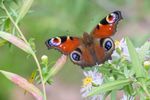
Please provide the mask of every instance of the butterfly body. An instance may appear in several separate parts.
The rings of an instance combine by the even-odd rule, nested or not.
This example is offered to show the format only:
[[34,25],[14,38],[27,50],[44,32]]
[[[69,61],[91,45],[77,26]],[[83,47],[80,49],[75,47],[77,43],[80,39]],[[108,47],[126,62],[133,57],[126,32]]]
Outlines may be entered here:
[[83,67],[83,68],[89,66],[93,66],[97,64],[100,64],[107,60],[111,58],[111,54],[112,54],[115,47],[113,40],[109,37],[112,36],[116,31],[116,26],[121,19],[122,19],[121,13],[120,11],[117,11],[113,12],[100,21],[100,22],[93,30],[90,34],[89,34],[85,32],[83,35],[83,37],[79,37],[63,36],[51,38],[49,39],[45,42],[48,48],[53,48],[58,50],[64,54],[67,55],[69,55],[72,62]]

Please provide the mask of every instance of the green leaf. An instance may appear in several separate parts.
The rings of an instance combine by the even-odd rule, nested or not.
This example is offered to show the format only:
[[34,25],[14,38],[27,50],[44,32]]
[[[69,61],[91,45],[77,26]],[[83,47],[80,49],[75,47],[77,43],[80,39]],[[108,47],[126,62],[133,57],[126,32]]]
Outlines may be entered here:
[[18,4],[18,0],[13,0],[14,2],[14,3]]
[[11,34],[6,32],[0,31],[0,37],[8,41],[16,46],[26,52],[30,54],[33,54],[34,53],[29,45],[24,42],[24,41],[17,37]]
[[143,46],[142,45],[138,52],[140,60],[143,61],[144,61],[144,59],[148,54],[149,56],[150,43],[150,42],[146,41],[148,42],[145,42]]
[[93,89],[92,88],[92,92],[89,93],[88,96],[92,96],[98,94],[107,92],[113,90],[120,89],[126,85],[127,85],[132,82],[131,81],[130,79],[125,79],[123,80],[119,80],[113,81],[103,84],[100,86]]
[[117,90],[116,92],[115,90],[111,92],[111,100],[116,100],[116,96]]
[[33,0],[24,0],[23,5],[20,10],[19,14],[16,20],[16,23],[18,23],[27,13],[31,6],[33,2]]
[[140,60],[138,55],[132,43],[129,39],[130,38],[126,38],[126,40],[129,52],[131,59],[132,65],[132,69],[135,73],[137,78],[138,77],[145,77],[146,75],[146,71],[144,71],[144,67],[142,65],[142,61]]

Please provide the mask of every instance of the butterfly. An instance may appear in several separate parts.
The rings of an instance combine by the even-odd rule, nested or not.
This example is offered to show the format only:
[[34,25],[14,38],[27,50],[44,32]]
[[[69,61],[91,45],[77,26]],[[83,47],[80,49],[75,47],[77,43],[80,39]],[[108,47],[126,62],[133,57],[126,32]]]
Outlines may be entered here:
[[48,39],[45,43],[48,48],[48,49],[53,48],[58,50],[62,53],[66,55],[69,55],[72,62],[82,67],[82,68],[87,67],[91,67],[95,65],[103,63],[107,60],[111,58],[111,54],[112,54],[115,48],[115,45],[113,40],[110,36],[114,35],[116,31],[116,28],[118,23],[122,18],[121,12],[119,11],[114,11],[109,14],[98,23],[91,32],[89,35],[87,32],[85,32],[83,33],[83,37],[63,36],[55,37]]

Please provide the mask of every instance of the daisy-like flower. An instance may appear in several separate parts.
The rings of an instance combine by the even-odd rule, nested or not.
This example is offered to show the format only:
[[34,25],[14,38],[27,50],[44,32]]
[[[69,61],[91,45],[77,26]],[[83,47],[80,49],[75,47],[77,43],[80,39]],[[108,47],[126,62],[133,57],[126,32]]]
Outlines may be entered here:
[[[130,61],[131,61],[131,59],[129,53],[127,44],[125,39],[124,38],[119,41],[116,40],[115,43],[115,49],[112,55],[113,60],[114,59],[117,59],[123,57],[127,60]],[[144,51],[143,51],[146,47],[141,46],[140,48],[135,48],[141,59],[141,56],[139,55],[142,55],[144,59],[149,59],[150,58],[149,53],[150,53],[149,49]],[[142,53],[143,52],[145,53]]]
[[115,43],[115,50],[112,55],[112,58],[118,58],[123,57],[128,60],[130,60],[129,52],[128,49],[125,39],[124,38],[119,41],[116,40]]
[[[95,67],[94,71],[90,71],[84,72],[85,78],[83,80],[83,85],[81,89],[81,93],[83,98],[87,97],[90,92],[91,92],[93,87],[96,87],[102,84],[103,80],[102,74],[98,72],[96,68]],[[102,99],[102,95],[95,95],[95,96],[87,98],[86,100],[101,100]]]

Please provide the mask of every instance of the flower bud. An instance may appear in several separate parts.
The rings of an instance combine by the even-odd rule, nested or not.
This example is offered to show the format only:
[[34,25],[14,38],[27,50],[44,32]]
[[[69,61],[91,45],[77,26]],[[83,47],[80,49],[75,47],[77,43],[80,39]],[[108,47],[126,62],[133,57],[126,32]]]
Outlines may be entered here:
[[42,63],[43,64],[47,65],[48,63],[48,57],[45,55],[44,55],[41,57]]

